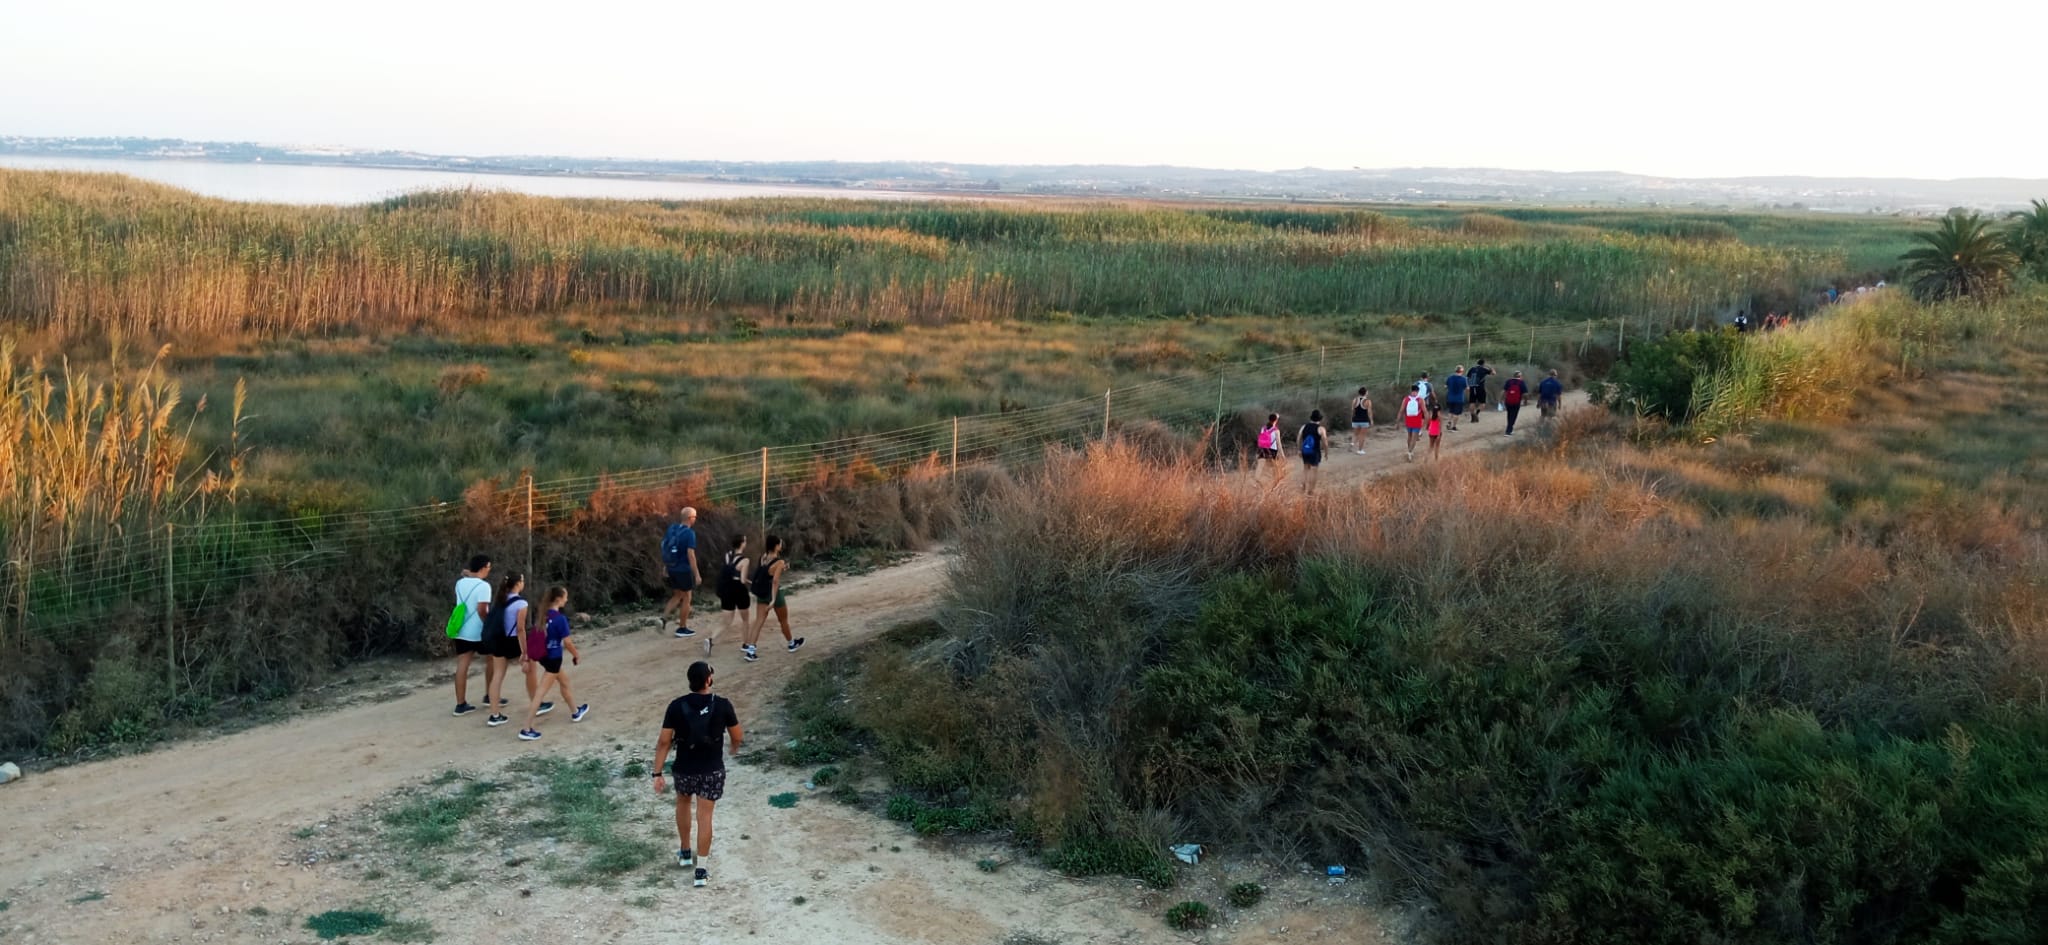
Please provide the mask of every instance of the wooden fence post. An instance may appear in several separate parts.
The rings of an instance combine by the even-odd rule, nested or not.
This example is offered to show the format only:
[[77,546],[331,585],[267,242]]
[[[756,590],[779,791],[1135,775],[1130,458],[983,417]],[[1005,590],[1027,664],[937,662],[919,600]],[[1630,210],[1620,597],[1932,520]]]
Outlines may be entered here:
[[765,549],[766,538],[767,511],[769,491],[769,448],[764,446],[761,450],[761,469],[758,518],[759,522],[761,548]]
[[174,696],[177,688],[175,620],[174,547],[174,526],[167,522],[165,526],[165,590],[166,594],[165,617],[167,672],[167,685]]
[[1112,389],[1106,389],[1104,399],[1104,410],[1102,439],[1105,443],[1109,440],[1110,430],[1111,408],[1111,399]]
[[950,477],[957,482],[959,446],[960,417],[956,416],[952,419],[952,435],[950,469]]

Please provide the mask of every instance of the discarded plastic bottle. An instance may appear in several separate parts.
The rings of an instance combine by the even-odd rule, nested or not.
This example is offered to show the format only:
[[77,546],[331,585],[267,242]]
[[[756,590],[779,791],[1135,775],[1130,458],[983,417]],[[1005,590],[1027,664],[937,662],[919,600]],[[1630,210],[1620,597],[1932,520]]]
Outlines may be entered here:
[[1328,877],[1345,877],[1347,873],[1346,867],[1339,865],[1332,865],[1327,868],[1326,873]]

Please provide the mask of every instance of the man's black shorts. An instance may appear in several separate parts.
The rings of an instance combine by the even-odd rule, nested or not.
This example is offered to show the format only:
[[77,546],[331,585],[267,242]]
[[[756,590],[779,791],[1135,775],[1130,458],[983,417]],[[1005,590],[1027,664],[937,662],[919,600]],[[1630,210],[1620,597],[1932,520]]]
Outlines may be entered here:
[[696,585],[695,573],[689,570],[671,570],[667,572],[666,583],[669,589],[675,591],[693,591]]
[[453,641],[455,654],[464,654],[491,655],[491,646],[487,640],[471,641],[458,638]]
[[722,798],[726,772],[721,768],[711,772],[691,774],[672,772],[672,779],[675,791],[678,795],[693,796],[714,802]]

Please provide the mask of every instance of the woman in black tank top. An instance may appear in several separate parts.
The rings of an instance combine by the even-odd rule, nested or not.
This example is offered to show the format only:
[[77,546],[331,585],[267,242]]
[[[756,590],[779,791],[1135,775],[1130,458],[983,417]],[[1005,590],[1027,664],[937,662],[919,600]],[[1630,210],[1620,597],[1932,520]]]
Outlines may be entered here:
[[783,556],[783,544],[781,538],[771,535],[766,538],[763,553],[753,570],[750,588],[756,604],[756,620],[748,632],[743,649],[744,658],[750,662],[758,659],[757,642],[771,612],[777,617],[788,652],[794,652],[803,645],[805,639],[793,637],[786,605],[787,594],[780,583],[788,565]]
[[748,594],[747,579],[750,563],[745,556],[746,536],[739,533],[731,539],[729,549],[724,557],[716,589],[723,617],[719,630],[707,636],[705,643],[706,654],[711,653],[712,642],[736,624],[744,638],[747,628]]
[[1365,453],[1365,439],[1368,428],[1372,425],[1371,404],[1368,387],[1361,386],[1352,403],[1351,425],[1354,450],[1359,456]]

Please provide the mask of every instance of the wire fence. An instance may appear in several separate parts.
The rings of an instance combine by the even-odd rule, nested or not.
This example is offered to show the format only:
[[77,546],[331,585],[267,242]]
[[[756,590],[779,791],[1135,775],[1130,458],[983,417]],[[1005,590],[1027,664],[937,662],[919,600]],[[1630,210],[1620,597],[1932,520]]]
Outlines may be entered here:
[[[810,443],[765,446],[754,451],[671,465],[537,481],[527,474],[494,489],[495,511],[524,529],[529,574],[537,542],[584,510],[602,492],[614,498],[690,486],[702,503],[750,520],[762,531],[787,522],[800,495],[816,494],[829,473],[859,467],[863,484],[982,465],[1015,469],[1036,461],[1052,446],[1086,444],[1142,423],[1213,434],[1243,411],[1263,412],[1283,404],[1345,405],[1356,387],[1401,389],[1424,371],[1441,380],[1455,365],[1490,360],[1504,373],[1537,370],[1582,359],[1596,345],[1619,355],[1628,339],[1628,326],[1617,321],[1430,336],[1322,347],[1269,357],[1221,362],[1209,369],[1107,390],[1099,397],[941,420],[911,427]],[[448,526],[470,508],[464,499],[448,499],[408,507],[251,520],[221,516],[189,525],[165,524],[120,541],[6,561],[0,581],[0,639],[59,638],[99,631],[112,621],[160,623],[170,635],[204,624],[208,607],[247,582],[344,568],[353,554],[396,553],[427,530]]]

